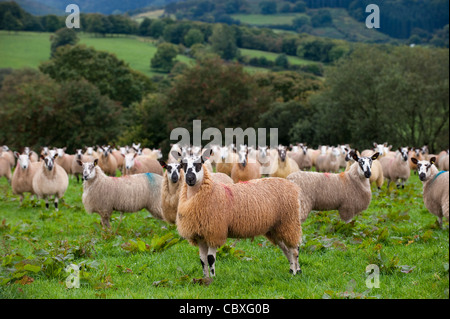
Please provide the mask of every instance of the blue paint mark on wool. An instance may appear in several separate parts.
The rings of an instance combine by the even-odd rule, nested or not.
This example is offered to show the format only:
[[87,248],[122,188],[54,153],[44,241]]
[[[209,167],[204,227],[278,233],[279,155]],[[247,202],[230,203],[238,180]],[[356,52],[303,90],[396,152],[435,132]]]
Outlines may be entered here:
[[153,184],[154,182],[154,178],[153,173],[144,173],[146,176],[150,184]]
[[446,173],[449,171],[441,171],[437,174],[436,175],[433,179],[432,182],[434,182],[441,174]]

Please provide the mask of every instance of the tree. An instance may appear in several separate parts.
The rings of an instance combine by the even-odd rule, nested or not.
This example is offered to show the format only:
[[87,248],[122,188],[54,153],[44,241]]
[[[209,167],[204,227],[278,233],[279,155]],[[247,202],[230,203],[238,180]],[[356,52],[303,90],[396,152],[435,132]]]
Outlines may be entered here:
[[231,60],[239,55],[239,51],[236,44],[236,40],[233,32],[231,27],[222,24],[218,24],[213,27],[213,32],[209,40],[211,44],[213,52],[217,53],[220,57],[226,60]]
[[158,47],[156,53],[151,60],[151,68],[159,69],[164,72],[169,72],[175,64],[174,58],[175,59],[178,53],[177,46],[170,43],[161,43]]
[[261,14],[267,14],[267,15],[271,14],[275,14],[277,11],[277,3],[274,1],[262,1],[264,2],[260,2],[259,6],[261,11]]
[[55,55],[52,59],[41,64],[39,68],[42,72],[59,82],[84,78],[95,86],[100,90],[101,94],[106,95],[113,100],[121,102],[125,106],[129,106],[132,102],[141,101],[144,96],[152,90],[152,84],[149,78],[143,74],[131,69],[123,60],[119,60],[114,54],[102,51],[98,51],[91,47],[87,48],[84,44],[74,46],[65,46],[56,51]]
[[56,15],[47,15],[42,17],[41,23],[46,31],[49,32],[54,32],[59,29],[63,27],[64,27],[64,25]]
[[321,27],[331,26],[332,24],[332,17],[328,9],[320,9],[312,13],[311,22],[312,26],[316,28]]
[[118,140],[119,145],[130,145],[138,140],[144,145],[162,148],[166,154],[169,150],[169,143],[163,143],[168,141],[167,137],[170,133],[168,130],[168,123],[170,122],[169,113],[167,107],[167,96],[159,93],[150,94],[139,103],[135,103],[126,111],[132,125],[128,125]]
[[150,28],[152,24],[152,20],[146,17],[145,17],[141,23],[140,24],[138,29],[139,35],[146,36],[150,36]]
[[287,57],[286,54],[281,54],[279,55],[278,55],[275,61],[275,65],[279,67],[284,69],[288,69],[289,67],[289,62]]
[[13,14],[9,11],[8,11],[4,14],[2,23],[1,28],[2,29],[10,31],[16,31],[21,30],[23,26],[21,21],[19,19],[12,15]]
[[67,146],[70,152],[86,144],[90,145],[110,143],[115,140],[122,128],[122,118],[121,114],[122,108],[119,104],[102,95],[96,87],[84,79],[74,80],[58,83],[47,75],[32,69],[24,69],[15,71],[6,77],[0,90],[0,99],[2,103],[0,110],[0,115],[3,120],[2,129],[0,133],[0,143],[7,143],[12,148],[19,149],[26,145],[32,148],[37,149],[43,145]]
[[254,127],[258,119],[255,115],[265,112],[272,101],[270,93],[259,86],[253,76],[244,71],[243,67],[236,63],[226,63],[217,57],[203,59],[197,62],[197,65],[187,69],[174,79],[172,87],[168,93],[167,109],[170,115],[169,130],[178,127],[185,127],[192,133],[192,120],[197,119],[202,120],[202,127],[216,127],[224,133],[224,128],[243,128]]
[[195,44],[204,42],[204,34],[199,29],[193,28],[194,29],[190,29],[184,38],[184,44],[188,47],[190,47]]
[[309,16],[305,15],[302,15],[293,19],[292,24],[295,29],[299,29],[307,25],[311,25],[311,20]]
[[55,32],[55,34],[50,37],[51,45],[51,57],[53,57],[58,47],[66,45],[75,45],[79,40],[78,36],[75,30],[73,29],[65,28],[61,28]]
[[449,138],[448,132],[449,122],[449,53],[448,49],[436,49],[397,47],[386,49],[370,46],[364,46],[355,50],[350,56],[340,60],[337,66],[331,69],[325,82],[326,90],[310,98],[310,104],[314,111],[308,120],[315,129],[315,144],[326,142],[330,144],[349,143],[360,149],[366,148],[375,141],[387,141],[395,147],[404,146],[419,146],[428,144],[433,151],[448,148]]

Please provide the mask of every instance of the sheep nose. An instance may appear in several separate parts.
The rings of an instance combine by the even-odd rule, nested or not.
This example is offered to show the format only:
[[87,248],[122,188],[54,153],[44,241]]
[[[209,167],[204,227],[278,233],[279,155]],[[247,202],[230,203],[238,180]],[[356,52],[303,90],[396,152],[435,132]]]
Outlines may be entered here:
[[193,186],[194,185],[196,181],[195,174],[191,173],[187,173],[189,174],[186,174],[186,181],[189,186]]
[[370,178],[371,176],[371,172],[369,171],[365,172],[364,174],[366,178]]
[[176,174],[172,174],[171,177],[172,183],[177,183],[178,181],[178,176]]
[[419,179],[422,181],[424,181],[426,176],[424,173],[420,173],[419,175]]

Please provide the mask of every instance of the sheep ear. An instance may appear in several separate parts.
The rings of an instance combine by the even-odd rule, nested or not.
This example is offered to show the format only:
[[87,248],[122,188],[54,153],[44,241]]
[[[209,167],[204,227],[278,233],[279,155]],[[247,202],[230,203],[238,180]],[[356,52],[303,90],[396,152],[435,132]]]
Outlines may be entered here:
[[208,148],[202,153],[201,158],[201,162],[202,164],[212,156],[212,149]]
[[14,153],[14,156],[18,159],[20,155],[16,150]]
[[135,151],[133,158],[136,158],[138,155],[137,151],[136,153]]
[[357,155],[355,151],[352,155],[352,158],[356,161],[360,160],[359,159],[358,155]]
[[379,152],[375,153],[371,158],[372,160],[376,160],[379,156],[380,155]]
[[79,164],[77,165],[83,166],[83,164],[81,160],[77,160],[75,161]]
[[93,161],[94,167],[98,165],[98,158],[94,159],[94,163]]
[[166,161],[160,160],[159,161],[160,165],[164,168],[168,167],[166,166],[168,165],[164,162]]
[[379,145],[378,144],[374,142],[373,145],[375,148]]
[[53,157],[54,161],[58,156],[57,152]]
[[430,160],[431,165],[432,164],[435,164],[436,161],[436,157],[432,157]]
[[418,161],[417,159],[413,157],[412,159],[411,157],[411,162],[416,165],[417,165]]
[[181,162],[182,156],[182,154],[180,152],[176,151],[172,151],[171,154],[178,162]]

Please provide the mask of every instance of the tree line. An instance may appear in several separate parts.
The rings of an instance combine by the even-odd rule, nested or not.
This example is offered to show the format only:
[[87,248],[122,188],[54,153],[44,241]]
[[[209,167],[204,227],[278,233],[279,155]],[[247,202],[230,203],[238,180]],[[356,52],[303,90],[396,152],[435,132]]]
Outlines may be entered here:
[[41,64],[38,70],[0,70],[0,116],[3,124],[0,133],[0,143],[17,149],[24,146],[37,147],[44,145],[67,146],[69,150],[82,146],[108,143],[118,145],[140,142],[149,147],[162,147],[165,153],[170,149],[170,132],[177,127],[183,127],[192,132],[192,120],[202,119],[202,128],[215,127],[224,132],[225,128],[278,128],[280,143],[286,145],[297,142],[307,143],[312,148],[324,143],[332,145],[347,143],[359,149],[367,148],[374,142],[389,142],[395,147],[428,145],[432,153],[449,147],[449,49],[413,48],[382,45],[360,46],[326,70],[325,81],[307,73],[287,71],[249,74],[240,63],[226,61],[215,55],[206,55],[197,59],[194,65],[181,68],[173,68],[166,80],[155,83],[132,69],[113,55],[80,45],[67,45],[58,48],[51,59]]
[[[377,4],[380,8],[381,27],[379,31],[394,38],[403,39],[409,39],[412,35],[416,41],[419,36],[422,42],[435,38],[432,44],[439,46],[448,46],[448,40],[445,44],[445,32],[448,39],[449,9],[449,2],[445,0],[426,1],[392,0],[375,1],[371,0],[264,0],[259,2],[256,8],[248,0],[230,0],[218,3],[212,0],[186,0],[188,1],[170,3],[165,6],[166,13],[174,14],[180,19],[186,19],[210,22],[218,22],[232,24],[240,24],[239,20],[233,19],[229,14],[240,13],[266,14],[295,13],[305,12],[311,17],[313,27],[320,27],[332,22],[326,10],[318,11],[315,9],[334,8],[343,8],[347,10],[349,15],[364,23],[367,16],[365,10],[368,4]],[[273,27],[296,30],[295,25],[288,24]]]

